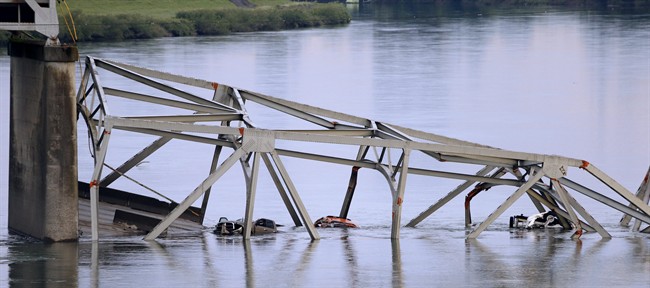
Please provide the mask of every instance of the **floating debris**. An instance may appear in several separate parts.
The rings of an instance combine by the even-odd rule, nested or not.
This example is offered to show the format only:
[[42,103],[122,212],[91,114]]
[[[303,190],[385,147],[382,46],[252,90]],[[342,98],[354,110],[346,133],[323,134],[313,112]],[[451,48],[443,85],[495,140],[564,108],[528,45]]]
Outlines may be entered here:
[[314,222],[314,227],[331,228],[357,228],[359,227],[355,224],[349,219],[341,217],[331,216],[332,215],[328,216],[322,217]]

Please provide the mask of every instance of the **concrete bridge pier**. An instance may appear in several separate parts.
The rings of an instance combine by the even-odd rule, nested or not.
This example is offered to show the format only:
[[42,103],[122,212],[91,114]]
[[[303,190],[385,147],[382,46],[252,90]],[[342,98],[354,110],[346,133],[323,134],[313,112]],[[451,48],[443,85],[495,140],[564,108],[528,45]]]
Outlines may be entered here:
[[78,237],[77,141],[76,128],[75,63],[78,59],[78,49],[74,46],[47,45],[43,42],[12,40],[9,45],[8,53],[11,57],[10,78],[10,144],[9,159],[8,226],[11,231],[30,236],[49,242],[68,241],[76,241]]

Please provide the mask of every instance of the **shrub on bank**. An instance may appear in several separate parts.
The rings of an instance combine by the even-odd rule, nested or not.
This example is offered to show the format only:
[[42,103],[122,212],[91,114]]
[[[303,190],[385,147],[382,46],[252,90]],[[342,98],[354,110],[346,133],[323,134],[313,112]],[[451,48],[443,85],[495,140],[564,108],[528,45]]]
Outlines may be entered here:
[[283,6],[279,6],[272,8],[248,9],[236,9],[203,10],[177,13],[177,18],[189,21],[194,22],[197,35],[221,35],[236,32],[269,31],[307,27],[315,27],[325,25],[345,24],[350,22],[351,18],[346,9],[343,5],[334,3],[328,4],[316,4]]
[[174,20],[161,22],[160,25],[167,31],[170,36],[178,37],[183,36],[196,36],[196,31],[194,27],[194,23],[190,21],[182,19],[176,19]]
[[[312,4],[308,5],[298,5],[283,7],[251,9],[232,8],[228,9],[191,11],[178,13],[176,18],[168,20],[160,20],[137,14],[115,15],[86,15],[79,11],[73,12],[77,36],[77,41],[118,41],[132,39],[145,39],[169,36],[223,35],[235,32],[272,31],[287,29],[349,23],[351,19],[345,7],[339,4]],[[71,43],[72,39],[66,26],[62,25],[61,32],[59,36],[62,42]],[[62,18],[60,23],[65,23]]]
[[[172,34],[162,26],[160,22],[152,18],[140,15],[131,14],[121,15],[106,15],[102,16],[90,15],[86,15],[79,11],[74,11],[73,16],[77,37],[77,41],[118,41],[130,39],[145,39],[168,36]],[[59,36],[63,42],[72,42],[72,38],[65,24]],[[60,23],[66,23],[61,20]]]

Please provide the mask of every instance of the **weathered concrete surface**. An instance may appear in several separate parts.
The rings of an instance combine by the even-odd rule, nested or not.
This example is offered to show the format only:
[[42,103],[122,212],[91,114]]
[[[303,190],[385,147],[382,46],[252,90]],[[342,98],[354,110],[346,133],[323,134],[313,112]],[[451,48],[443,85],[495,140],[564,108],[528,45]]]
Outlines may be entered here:
[[75,63],[78,59],[78,52],[75,46],[47,46],[38,42],[21,42],[11,41],[8,51],[11,57],[10,120],[10,129],[8,225],[10,230],[46,241],[69,241],[78,239],[77,143],[76,124],[75,77]]

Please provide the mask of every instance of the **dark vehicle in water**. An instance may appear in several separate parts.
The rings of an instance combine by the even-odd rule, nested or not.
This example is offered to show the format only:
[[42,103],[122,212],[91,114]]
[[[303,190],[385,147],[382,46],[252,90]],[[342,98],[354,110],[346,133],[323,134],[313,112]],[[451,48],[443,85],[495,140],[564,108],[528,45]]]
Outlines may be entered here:
[[[242,234],[244,230],[244,220],[240,219],[233,221],[230,220],[226,217],[221,217],[215,227],[213,232],[218,235],[231,235]],[[260,218],[255,221],[251,230],[251,234],[253,235],[257,234],[276,233],[278,225],[273,220],[265,218]]]

